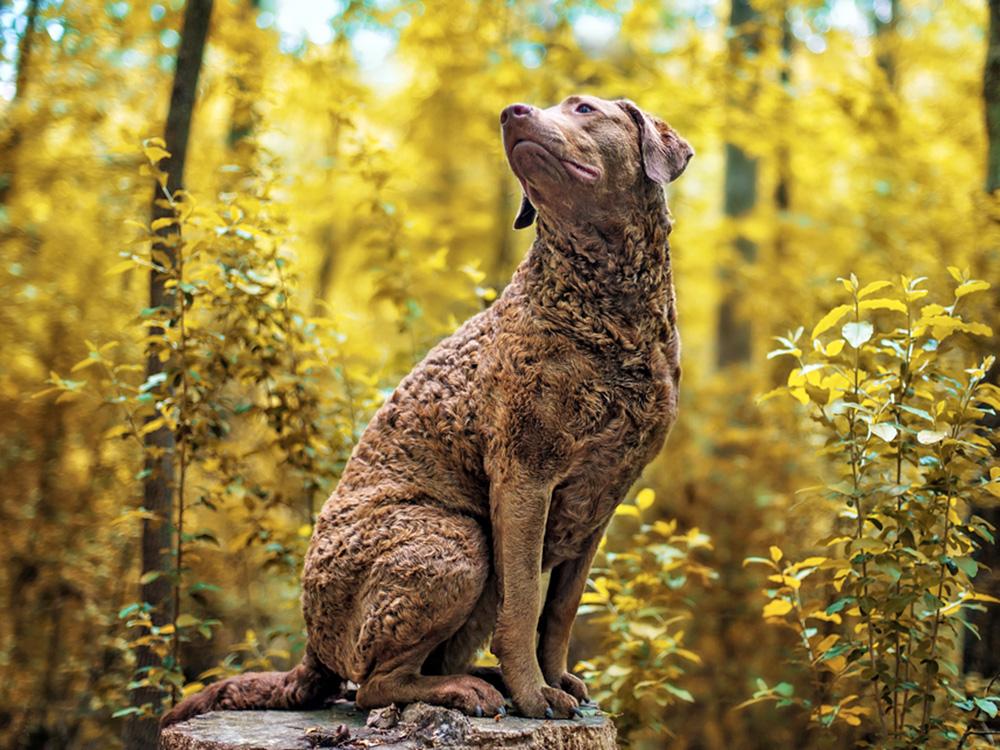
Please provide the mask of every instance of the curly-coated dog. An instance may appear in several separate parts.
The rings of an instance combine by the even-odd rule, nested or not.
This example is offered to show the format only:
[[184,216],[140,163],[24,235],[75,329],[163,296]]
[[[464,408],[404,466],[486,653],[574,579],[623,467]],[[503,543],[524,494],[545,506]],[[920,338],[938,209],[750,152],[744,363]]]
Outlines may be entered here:
[[[165,726],[211,709],[314,708],[342,692],[347,679],[358,684],[356,703],[365,708],[420,701],[456,708],[471,715],[503,713],[506,693],[518,711],[529,717],[571,717],[588,694],[584,683],[566,669],[569,635],[591,562],[614,509],[644,467],[660,449],[678,408],[679,346],[668,243],[671,226],[662,185],[681,175],[694,151],[669,126],[626,101],[575,95],[546,110],[514,103],[500,115],[506,156],[525,193],[515,228],[537,223],[537,239],[500,298],[442,342],[404,379],[367,426],[336,489],[318,516],[305,564],[302,601],[309,641],[303,662],[288,673],[247,674],[217,683],[180,704],[164,717]],[[472,669],[473,656],[491,637],[500,670]],[[544,571],[552,571],[546,594],[540,585]]]

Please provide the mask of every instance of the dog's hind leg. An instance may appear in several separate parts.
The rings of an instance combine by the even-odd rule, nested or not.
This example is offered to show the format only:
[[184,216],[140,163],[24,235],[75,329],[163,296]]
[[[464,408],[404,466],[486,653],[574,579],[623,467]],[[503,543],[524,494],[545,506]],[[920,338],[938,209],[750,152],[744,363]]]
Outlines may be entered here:
[[469,618],[454,635],[435,649],[425,662],[423,672],[428,675],[457,674],[465,673],[489,683],[506,697],[509,697],[509,692],[504,682],[499,667],[491,666],[475,666],[474,661],[480,648],[486,645],[495,625],[498,600],[498,594],[495,577],[491,576],[487,581],[481,596]]
[[472,715],[494,715],[502,710],[504,698],[493,686],[468,674],[422,675],[424,663],[435,649],[461,631],[480,602],[490,571],[490,549],[479,523],[472,518],[430,506],[401,506],[394,517],[380,519],[391,524],[405,524],[406,533],[391,534],[382,538],[394,540],[380,554],[368,574],[357,604],[360,624],[356,644],[356,659],[367,666],[357,694],[357,706],[364,708],[419,701],[451,707]]

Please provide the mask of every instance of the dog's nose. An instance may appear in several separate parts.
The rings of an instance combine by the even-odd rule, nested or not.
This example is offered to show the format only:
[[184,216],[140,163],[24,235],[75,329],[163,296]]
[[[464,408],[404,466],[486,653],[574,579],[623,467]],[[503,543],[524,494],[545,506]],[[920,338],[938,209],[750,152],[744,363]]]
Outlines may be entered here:
[[500,122],[502,126],[512,117],[517,118],[528,117],[534,110],[533,106],[521,103],[515,103],[503,109],[500,115]]

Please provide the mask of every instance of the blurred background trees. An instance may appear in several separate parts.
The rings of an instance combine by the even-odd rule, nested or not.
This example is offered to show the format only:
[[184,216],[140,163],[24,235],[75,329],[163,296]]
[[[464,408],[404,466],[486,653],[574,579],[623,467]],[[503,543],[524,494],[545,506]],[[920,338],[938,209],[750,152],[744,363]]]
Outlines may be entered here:
[[[296,579],[312,522],[370,414],[432,343],[495,298],[532,238],[510,229],[520,192],[503,159],[496,116],[517,99],[547,106],[574,92],[629,98],[666,119],[692,142],[699,156],[669,194],[676,225],[672,239],[685,365],[681,421],[609,532],[572,653],[613,703],[637,748],[852,747],[872,726],[808,729],[808,714],[776,712],[771,700],[734,710],[766,686],[805,686],[813,678],[797,665],[801,632],[762,619],[767,571],[742,562],[775,546],[789,559],[806,560],[839,522],[829,508],[801,489],[830,482],[838,468],[800,402],[756,397],[788,382],[794,362],[766,357],[774,335],[812,325],[842,300],[835,279],[855,273],[863,282],[925,276],[933,299],[952,298],[952,265],[967,279],[998,280],[996,4],[982,0],[760,0],[657,2],[310,2],[291,0],[215,0],[196,86],[183,182],[165,179],[179,154],[167,117],[188,34],[183,21],[200,3],[9,0],[0,4],[0,509],[5,543],[0,546],[0,733],[13,748],[108,747],[122,741],[122,716],[133,723],[207,680],[232,672],[293,664],[303,648]],[[997,617],[978,611],[973,617],[991,642],[964,636],[969,691],[979,690],[997,669]],[[942,355],[950,370],[998,350],[995,336],[957,330]],[[991,287],[963,301],[965,319],[997,325],[998,291]],[[143,556],[143,528],[163,531],[157,563]],[[160,477],[171,513],[155,507],[142,491]],[[980,571],[975,586],[997,596],[997,578]],[[172,478],[152,472],[150,457],[170,465]],[[164,296],[150,300],[150,277],[162,279]]]

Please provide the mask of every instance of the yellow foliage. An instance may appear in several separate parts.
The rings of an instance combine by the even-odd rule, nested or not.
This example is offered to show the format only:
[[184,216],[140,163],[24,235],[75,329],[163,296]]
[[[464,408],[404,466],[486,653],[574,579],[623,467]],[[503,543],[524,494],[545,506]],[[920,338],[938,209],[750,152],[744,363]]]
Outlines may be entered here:
[[[699,153],[682,179],[667,188],[676,226],[671,238],[684,362],[679,422],[634,497],[619,506],[585,596],[574,648],[598,693],[635,747],[699,747],[712,750],[794,746],[816,720],[825,747],[849,748],[879,724],[867,691],[852,689],[842,701],[825,694],[788,721],[775,719],[774,703],[796,700],[815,684],[855,680],[856,656],[836,653],[863,614],[855,602],[827,611],[869,577],[888,582],[949,555],[960,581],[933,614],[951,618],[989,601],[966,596],[971,550],[955,544],[892,567],[900,544],[875,528],[895,530],[895,510],[874,514],[858,540],[837,438],[815,430],[805,411],[844,430],[850,412],[872,412],[851,427],[863,455],[889,461],[898,448],[940,462],[978,442],[949,432],[961,407],[932,384],[912,382],[912,412],[898,413],[884,388],[898,370],[870,362],[904,324],[922,341],[909,360],[911,373],[994,351],[1000,245],[1000,205],[980,187],[987,162],[981,100],[986,14],[982,0],[888,3],[903,16],[890,24],[862,3],[847,23],[840,3],[754,1],[753,35],[729,27],[732,3],[560,3],[445,0],[422,3],[347,3],[297,36],[295,3],[215,2],[182,190],[171,196],[173,216],[150,221],[153,190],[166,202],[164,121],[184,3],[8,3],[0,16],[7,57],[0,75],[0,510],[9,531],[0,555],[0,597],[14,603],[0,620],[3,705],[24,707],[3,730],[17,737],[86,738],[90,746],[110,746],[121,732],[110,716],[128,703],[136,645],[149,646],[164,661],[136,682],[156,688],[166,704],[207,682],[248,669],[289,668],[303,651],[297,575],[315,516],[375,408],[434,343],[498,296],[532,237],[510,229],[521,196],[499,143],[497,114],[514,100],[548,105],[581,90],[612,98],[626,96],[670,122]],[[142,526],[171,522],[142,507],[146,435],[167,428],[189,448],[185,495],[181,612],[156,632],[139,598]],[[175,230],[167,242],[188,264],[168,287],[192,306],[183,333],[149,303],[149,273],[170,259],[150,247],[151,233]],[[170,395],[173,384],[143,382],[147,356],[171,366],[183,349],[187,401]],[[975,500],[1000,497],[1000,469],[982,476]],[[935,516],[955,527],[974,512],[971,500]],[[761,618],[759,585],[774,591],[767,601],[773,628]],[[1000,409],[1000,397],[986,393],[976,404]],[[798,673],[788,675],[789,658],[805,650]],[[739,356],[724,362],[719,355],[735,340]],[[863,576],[856,555],[874,560]],[[871,390],[855,394],[855,373]]]

